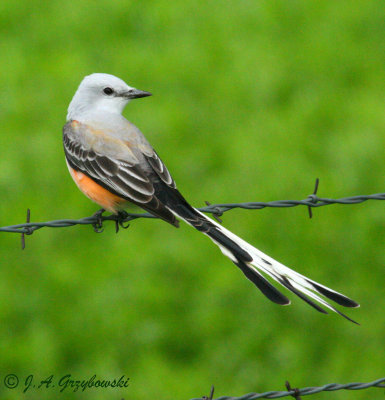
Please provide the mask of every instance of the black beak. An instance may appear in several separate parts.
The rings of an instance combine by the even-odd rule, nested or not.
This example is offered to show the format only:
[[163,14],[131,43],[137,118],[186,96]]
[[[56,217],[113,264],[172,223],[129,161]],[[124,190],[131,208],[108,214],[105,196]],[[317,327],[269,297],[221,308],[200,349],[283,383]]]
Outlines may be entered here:
[[129,99],[133,99],[145,97],[147,97],[153,95],[149,92],[136,89],[131,89],[121,94],[125,97]]

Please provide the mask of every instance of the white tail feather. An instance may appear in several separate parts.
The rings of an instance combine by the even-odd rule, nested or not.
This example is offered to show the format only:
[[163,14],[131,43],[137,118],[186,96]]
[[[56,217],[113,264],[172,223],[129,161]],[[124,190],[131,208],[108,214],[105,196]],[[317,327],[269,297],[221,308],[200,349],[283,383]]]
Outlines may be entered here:
[[[359,305],[340,293],[316,282],[287,267],[265,254],[221,225],[203,214],[199,211],[195,209],[198,214],[207,220],[217,228],[220,232],[239,246],[243,250],[247,252],[252,257],[252,261],[244,263],[252,269],[260,276],[262,272],[283,286],[285,286],[292,291],[314,306],[312,302],[295,292],[300,292],[323,305],[329,309],[337,313],[354,322],[348,317],[343,314],[318,295],[320,295],[334,299],[338,298],[344,302],[347,307],[355,307]],[[223,254],[229,258],[234,262],[237,263],[236,255],[232,251],[216,241],[206,234],[218,245]],[[320,311],[325,312],[323,309],[316,305],[315,307]],[[174,212],[174,214],[180,218],[181,216]],[[184,221],[191,225],[190,221]]]

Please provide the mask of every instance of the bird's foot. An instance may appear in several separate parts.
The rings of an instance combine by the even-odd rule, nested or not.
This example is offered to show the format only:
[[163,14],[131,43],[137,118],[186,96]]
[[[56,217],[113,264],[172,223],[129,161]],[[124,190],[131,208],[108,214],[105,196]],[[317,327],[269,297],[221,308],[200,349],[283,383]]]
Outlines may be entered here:
[[127,212],[123,211],[119,211],[117,214],[116,220],[115,221],[115,225],[116,233],[118,233],[120,227],[124,229],[126,229],[130,226],[128,222],[127,225],[124,225],[124,223],[129,216]]
[[105,211],[103,208],[94,213],[92,217],[95,217],[97,221],[92,224],[93,228],[96,233],[100,233],[104,231],[102,215]]

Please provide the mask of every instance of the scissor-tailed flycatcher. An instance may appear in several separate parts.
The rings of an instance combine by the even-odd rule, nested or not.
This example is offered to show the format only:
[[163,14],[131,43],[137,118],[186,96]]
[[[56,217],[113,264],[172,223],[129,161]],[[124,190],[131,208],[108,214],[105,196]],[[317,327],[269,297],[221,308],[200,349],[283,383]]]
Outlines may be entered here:
[[166,167],[140,130],[123,117],[121,113],[129,100],[152,95],[150,93],[133,88],[117,77],[107,74],[95,73],[83,79],[69,106],[66,124],[63,129],[63,138],[65,154],[69,170],[76,184],[85,195],[108,211],[117,213],[125,208],[131,202],[177,227],[180,218],[210,238],[231,261],[238,266],[248,279],[252,281],[264,295],[277,304],[284,305],[290,304],[290,300],[274,287],[262,274],[263,273],[287,288],[320,312],[328,313],[312,299],[352,321],[326,301],[321,295],[345,307],[359,307],[358,303],[341,294],[318,283],[292,270],[266,255],[191,206],[177,189],[175,183]]

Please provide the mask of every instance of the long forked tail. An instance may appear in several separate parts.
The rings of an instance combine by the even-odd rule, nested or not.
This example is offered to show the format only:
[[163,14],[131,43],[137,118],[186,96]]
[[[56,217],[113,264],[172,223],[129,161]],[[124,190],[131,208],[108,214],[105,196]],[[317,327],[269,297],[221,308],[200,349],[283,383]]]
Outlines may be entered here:
[[263,273],[288,289],[321,313],[327,314],[327,311],[318,304],[320,304],[337,313],[353,323],[357,323],[327,302],[323,297],[327,298],[344,307],[359,307],[358,303],[347,297],[302,275],[278,262],[262,252],[192,207],[187,204],[172,210],[174,214],[195,228],[211,238],[212,241],[217,244],[224,255],[231,259],[241,270],[250,281],[252,281],[263,294],[272,301],[281,305],[286,305],[290,304],[290,300],[278,290],[265,278]]

